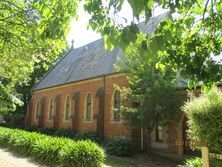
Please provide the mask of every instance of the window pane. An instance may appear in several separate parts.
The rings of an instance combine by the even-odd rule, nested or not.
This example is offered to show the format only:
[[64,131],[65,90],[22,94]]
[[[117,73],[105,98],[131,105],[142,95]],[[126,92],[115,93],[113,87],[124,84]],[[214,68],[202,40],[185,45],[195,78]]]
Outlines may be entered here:
[[119,121],[120,119],[120,112],[119,114],[120,106],[120,92],[118,91],[115,92],[115,96],[114,99],[115,97],[114,102],[114,119],[115,121]]
[[38,112],[38,116],[41,116],[42,104],[43,99],[42,98],[39,102]]
[[39,102],[37,102],[36,113],[36,118],[37,118],[39,114],[38,115],[39,109]]
[[162,126],[159,125],[158,128],[158,141],[162,141],[163,139],[163,135]]
[[70,115],[70,97],[68,95],[66,102],[66,117],[64,118],[69,119]]
[[158,116],[157,119],[156,133],[157,137],[157,141],[162,142],[163,140],[163,130],[162,121],[160,116]]
[[50,106],[49,115],[49,119],[53,118],[52,117],[53,109],[53,100],[51,98],[50,102]]
[[86,106],[87,104],[86,109],[86,120],[91,120],[91,97],[89,94],[87,97],[87,102]]

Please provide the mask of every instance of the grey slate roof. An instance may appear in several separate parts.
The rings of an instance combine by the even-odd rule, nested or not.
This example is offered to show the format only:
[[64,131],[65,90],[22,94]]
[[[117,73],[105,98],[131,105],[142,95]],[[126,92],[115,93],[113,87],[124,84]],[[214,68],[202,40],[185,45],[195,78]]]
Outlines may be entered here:
[[[52,70],[48,72],[38,84],[33,88],[33,91],[39,90],[47,88],[83,80],[100,76],[105,75],[116,73],[116,71],[113,65],[118,64],[117,57],[125,57],[121,49],[117,48],[112,51],[106,50],[104,48],[104,39],[100,39],[79,48],[71,50],[60,62],[56,64]],[[156,30],[158,24],[162,19],[167,17],[168,13],[164,13],[164,14],[151,18],[146,26],[144,22],[139,24],[138,26],[142,32],[149,34]]]

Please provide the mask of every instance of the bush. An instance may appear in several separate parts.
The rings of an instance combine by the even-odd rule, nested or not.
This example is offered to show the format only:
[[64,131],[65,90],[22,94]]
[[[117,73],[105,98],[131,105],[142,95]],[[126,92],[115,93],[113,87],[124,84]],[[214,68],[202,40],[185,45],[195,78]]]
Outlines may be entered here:
[[82,141],[76,142],[72,140],[65,138],[52,137],[45,135],[33,132],[28,132],[21,130],[16,129],[12,129],[0,127],[0,143],[4,143],[4,145],[23,155],[30,156],[42,162],[52,165],[57,165],[67,167],[65,166],[76,167],[80,167],[84,166],[95,167],[101,166],[104,159],[104,153],[102,149],[96,144],[90,141]]
[[76,131],[72,130],[74,129],[68,128],[62,128],[58,129],[52,128],[41,128],[37,126],[27,126],[29,127],[25,127],[24,130],[31,132],[37,132],[43,134],[49,135],[52,136],[61,137],[74,138],[76,134]]
[[212,167],[222,167],[222,160],[217,159],[213,158],[210,158],[210,162],[209,166]]
[[80,132],[82,133],[77,133],[74,138],[76,140],[90,140],[97,143],[101,143],[102,142],[102,138],[101,135],[97,134],[99,133],[93,132]]
[[34,125],[33,126],[29,126],[22,128],[21,129],[31,132],[36,132],[40,133],[42,131],[38,126]]
[[2,126],[6,127],[4,126],[11,127],[24,127],[25,123],[25,119],[26,115],[24,111],[22,110],[17,110],[15,111],[5,111],[0,114],[3,116],[1,116],[4,121],[5,119],[6,124]]
[[202,167],[202,162],[201,158],[196,157],[196,158],[186,160],[185,164],[183,165],[178,165],[178,167]]
[[[37,128],[37,130],[33,132],[38,132],[39,133],[48,135],[53,136],[56,132],[58,129],[52,128]],[[60,137],[59,135],[58,137]]]
[[215,87],[206,93],[201,94],[200,97],[196,97],[192,99],[183,106],[183,110],[188,118],[188,134],[190,139],[199,143],[206,143],[210,149],[211,151],[215,151],[216,152],[221,153],[222,144],[221,140],[222,128],[222,92],[217,88]]
[[131,142],[128,140],[124,138],[113,138],[109,140],[106,146],[106,152],[111,155],[120,156],[129,156],[131,153],[131,149],[130,151],[131,146]]
[[[99,151],[98,146],[99,145],[94,144],[93,145],[91,141],[78,141],[76,145],[71,144],[73,143],[68,143],[66,146],[61,149],[61,156],[60,160],[65,164],[69,164],[66,166],[72,166],[91,167],[96,167],[101,165],[101,162],[103,162],[104,158],[103,150],[101,148]],[[75,155],[77,156],[72,156]]]
[[35,132],[52,136],[60,137],[64,137],[72,139],[79,141],[80,140],[91,140],[92,142],[101,143],[102,141],[102,136],[95,132],[82,132],[78,133],[74,130],[70,128],[62,128],[58,129],[52,128],[41,128],[37,126],[33,125],[35,126],[30,126],[23,128],[25,130],[31,132]]
[[56,131],[52,134],[55,136],[59,137],[63,137],[74,138],[76,134],[76,131],[72,130],[74,129],[68,128],[62,128],[55,130]]
[[25,124],[25,114],[23,113],[14,113],[11,117],[11,119],[9,123],[10,126],[24,126]]

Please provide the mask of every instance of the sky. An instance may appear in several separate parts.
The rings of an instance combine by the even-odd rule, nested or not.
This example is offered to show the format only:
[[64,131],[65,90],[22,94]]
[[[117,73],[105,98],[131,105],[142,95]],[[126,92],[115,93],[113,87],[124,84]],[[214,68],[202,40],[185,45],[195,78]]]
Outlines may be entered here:
[[[93,31],[94,30],[87,29],[88,20],[90,19],[90,15],[84,11],[83,7],[83,3],[82,2],[79,6],[78,13],[78,20],[74,20],[76,19],[71,20],[70,25],[71,29],[67,36],[67,40],[70,46],[71,46],[71,41],[74,40],[74,48],[77,48],[87,44],[101,38],[100,34]],[[133,17],[132,11],[127,1],[125,1],[123,5],[122,9],[118,14],[119,18],[118,16],[120,22],[126,25],[130,23],[132,21]],[[154,12],[154,16],[161,14],[165,12],[164,10],[160,8],[156,8]],[[127,23],[124,23],[123,19],[120,18],[123,17],[127,19]]]

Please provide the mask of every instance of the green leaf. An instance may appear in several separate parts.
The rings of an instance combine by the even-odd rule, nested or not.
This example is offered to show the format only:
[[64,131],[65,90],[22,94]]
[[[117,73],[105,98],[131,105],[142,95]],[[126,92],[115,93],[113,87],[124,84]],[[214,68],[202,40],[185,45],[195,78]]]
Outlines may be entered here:
[[113,50],[114,48],[114,46],[111,42],[108,36],[104,36],[105,49],[108,50],[106,49]]
[[147,44],[145,40],[143,40],[141,44],[141,47],[145,50],[147,51]]
[[138,19],[136,20],[139,20],[140,13],[145,9],[144,2],[141,0],[128,0],[129,4],[130,4],[133,11],[134,16]]
[[152,0],[148,0],[147,3],[147,8],[150,9],[153,7],[154,1]]
[[194,87],[194,82],[193,81],[189,81],[188,84],[188,88],[191,89]]
[[[11,111],[13,104],[17,102],[11,98],[13,97],[19,97],[22,93],[19,88],[23,87],[24,88],[31,79],[33,72],[36,68],[35,65],[38,61],[51,62],[67,47],[66,36],[69,29],[71,19],[76,18],[77,12],[78,1],[68,0],[62,0],[58,2],[57,0],[43,1],[29,1],[29,4],[25,1],[16,1],[1,1],[0,6],[0,16],[2,17],[0,20],[1,27],[0,38],[0,46],[1,50],[0,63],[0,79],[4,88],[5,89],[0,89],[0,94],[4,95],[4,99],[0,99],[0,111],[4,109],[1,106]],[[33,86],[35,81],[43,74],[41,73],[34,78],[30,84]],[[5,92],[6,88],[9,95]],[[31,87],[30,85],[29,90],[30,92]]]

